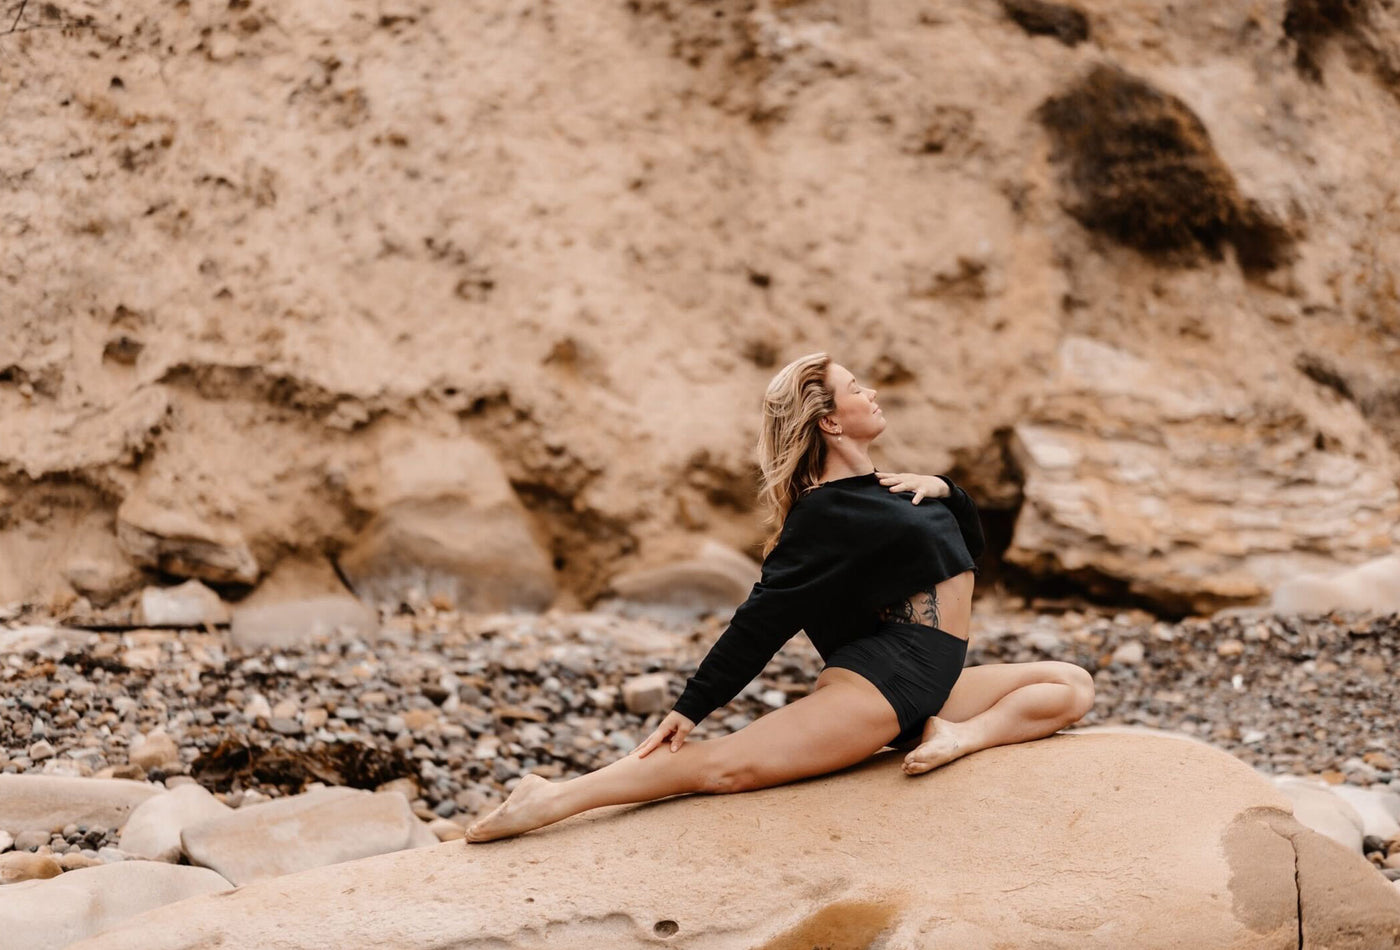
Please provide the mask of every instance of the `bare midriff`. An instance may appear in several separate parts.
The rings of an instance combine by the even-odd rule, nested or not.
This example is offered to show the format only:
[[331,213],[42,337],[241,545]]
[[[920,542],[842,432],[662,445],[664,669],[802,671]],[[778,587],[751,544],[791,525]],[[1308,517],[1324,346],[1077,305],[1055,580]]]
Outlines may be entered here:
[[976,573],[969,570],[946,579],[929,589],[916,591],[903,600],[885,606],[876,611],[880,620],[917,624],[939,628],[961,639],[968,639],[969,633],[972,596]]

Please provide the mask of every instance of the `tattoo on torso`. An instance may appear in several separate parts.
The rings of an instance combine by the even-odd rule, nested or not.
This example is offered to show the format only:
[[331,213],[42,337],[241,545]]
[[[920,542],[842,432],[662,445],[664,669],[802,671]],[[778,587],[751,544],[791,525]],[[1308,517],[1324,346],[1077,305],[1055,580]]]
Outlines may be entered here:
[[877,615],[879,620],[917,624],[941,628],[936,588],[918,591],[903,600],[879,608]]

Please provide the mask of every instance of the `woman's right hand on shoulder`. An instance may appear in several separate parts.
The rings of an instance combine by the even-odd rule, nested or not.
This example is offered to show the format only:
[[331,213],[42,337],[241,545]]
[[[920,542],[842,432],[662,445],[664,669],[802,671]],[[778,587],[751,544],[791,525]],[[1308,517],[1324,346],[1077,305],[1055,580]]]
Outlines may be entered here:
[[672,753],[680,749],[696,723],[673,709],[661,722],[652,733],[628,755],[636,753],[639,758],[644,757],[669,739]]

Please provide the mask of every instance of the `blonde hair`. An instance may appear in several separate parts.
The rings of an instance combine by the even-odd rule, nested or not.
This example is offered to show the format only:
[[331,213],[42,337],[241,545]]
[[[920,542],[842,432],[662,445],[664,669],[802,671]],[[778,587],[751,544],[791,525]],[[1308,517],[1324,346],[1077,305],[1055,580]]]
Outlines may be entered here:
[[826,461],[827,449],[817,423],[823,417],[835,411],[835,396],[824,380],[832,359],[825,352],[818,352],[801,357],[784,366],[771,380],[765,393],[757,453],[762,476],[760,500],[767,513],[764,523],[772,527],[762,550],[765,558],[776,544],[787,516],[798,497],[818,484]]

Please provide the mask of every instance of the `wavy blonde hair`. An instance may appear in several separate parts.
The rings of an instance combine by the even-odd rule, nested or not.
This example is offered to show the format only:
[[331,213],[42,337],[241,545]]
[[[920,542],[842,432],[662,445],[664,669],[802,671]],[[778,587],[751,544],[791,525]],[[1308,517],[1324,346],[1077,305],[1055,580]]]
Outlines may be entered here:
[[765,558],[776,544],[787,516],[798,497],[818,484],[826,461],[827,449],[817,423],[823,417],[835,411],[835,396],[824,380],[832,359],[823,351],[797,358],[785,366],[773,377],[765,392],[757,455],[763,478],[759,498],[767,513],[764,523],[771,527],[763,548]]

